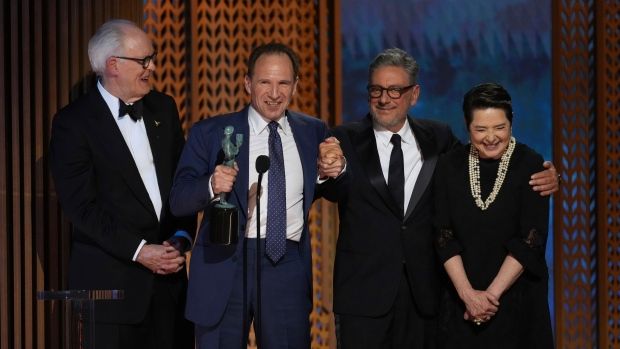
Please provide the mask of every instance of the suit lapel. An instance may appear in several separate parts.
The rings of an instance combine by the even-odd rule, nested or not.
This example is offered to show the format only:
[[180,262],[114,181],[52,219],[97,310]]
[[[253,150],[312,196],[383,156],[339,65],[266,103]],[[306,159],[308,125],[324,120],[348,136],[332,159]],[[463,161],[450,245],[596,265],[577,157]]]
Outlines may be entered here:
[[371,185],[377,192],[386,205],[397,217],[401,216],[396,203],[389,192],[385,178],[382,172],[377,148],[376,139],[374,133],[370,116],[359,123],[360,127],[357,133],[351,137],[352,142],[364,169],[369,179]]
[[172,149],[163,149],[162,142],[162,131],[169,128],[171,125],[165,125],[165,119],[158,117],[158,113],[144,100],[143,116],[143,120],[147,134],[154,162],[162,203],[166,203],[168,194],[171,187],[171,176],[166,176],[165,174],[168,170],[164,154]]
[[140,175],[134,160],[118,126],[115,121],[107,105],[98,91],[93,91],[93,105],[97,112],[93,114],[95,119],[94,126],[94,131],[102,146],[103,151],[107,153],[107,157],[113,163],[119,174],[126,182],[129,190],[133,193],[136,198],[144,207],[155,215],[155,210]]
[[431,181],[438,155],[436,142],[433,134],[423,127],[413,118],[409,117],[408,119],[418,145],[420,149],[423,162],[422,167],[419,174],[413,189],[407,210],[405,214],[405,220],[409,217],[417,205],[426,189]]
[[317,171],[316,173],[316,164],[317,154],[310,145],[313,143],[314,132],[303,131],[306,126],[306,123],[292,112],[287,112],[288,118],[288,122],[292,132],[300,158],[302,166],[304,185],[304,213],[311,206],[314,195],[314,184],[316,180]]

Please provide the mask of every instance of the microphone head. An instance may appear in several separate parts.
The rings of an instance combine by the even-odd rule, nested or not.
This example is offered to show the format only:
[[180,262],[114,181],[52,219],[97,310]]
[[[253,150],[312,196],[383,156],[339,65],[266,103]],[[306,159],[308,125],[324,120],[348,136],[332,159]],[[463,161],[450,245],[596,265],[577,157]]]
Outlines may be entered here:
[[257,157],[256,162],[256,171],[260,174],[264,173],[269,169],[270,165],[270,158],[265,155],[261,155]]

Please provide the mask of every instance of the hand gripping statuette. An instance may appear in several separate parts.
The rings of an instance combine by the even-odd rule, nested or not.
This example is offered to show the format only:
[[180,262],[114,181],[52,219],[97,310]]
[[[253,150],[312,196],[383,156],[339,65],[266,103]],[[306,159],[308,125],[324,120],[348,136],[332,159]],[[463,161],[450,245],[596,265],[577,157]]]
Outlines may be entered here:
[[[209,240],[212,244],[219,245],[225,245],[236,244],[238,241],[238,208],[227,201],[227,193],[220,193],[219,201],[212,205],[210,212],[210,225]],[[236,134],[235,143],[231,140],[234,130],[234,126],[226,126],[224,130],[224,137],[221,144],[224,155],[223,165],[233,167],[235,163],[235,158],[239,152],[243,141],[243,134]]]

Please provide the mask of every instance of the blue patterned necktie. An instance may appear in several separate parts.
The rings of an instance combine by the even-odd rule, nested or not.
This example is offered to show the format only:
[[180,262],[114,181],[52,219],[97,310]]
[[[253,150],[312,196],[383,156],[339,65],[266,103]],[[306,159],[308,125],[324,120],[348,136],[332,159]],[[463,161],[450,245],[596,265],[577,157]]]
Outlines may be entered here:
[[268,257],[272,262],[276,263],[281,259],[285,252],[286,248],[286,188],[283,152],[281,139],[278,133],[279,124],[273,121],[268,124],[269,130],[269,148],[270,166],[268,176],[268,201],[266,231],[266,253]]

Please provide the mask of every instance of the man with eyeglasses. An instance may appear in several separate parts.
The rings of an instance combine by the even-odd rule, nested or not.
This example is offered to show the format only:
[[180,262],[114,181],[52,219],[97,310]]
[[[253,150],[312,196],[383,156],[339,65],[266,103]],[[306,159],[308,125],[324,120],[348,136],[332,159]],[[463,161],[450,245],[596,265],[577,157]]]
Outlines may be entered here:
[[[417,103],[421,88],[417,83],[418,66],[415,60],[402,49],[389,49],[380,53],[369,66],[368,97],[370,112],[367,118],[337,127],[333,131],[347,160],[345,172],[339,178],[329,180],[320,187],[324,197],[339,204],[340,226],[335,259],[333,308],[337,318],[339,349],[355,348],[435,348],[436,313],[439,305],[440,269],[434,253],[432,177],[437,158],[459,142],[448,126],[439,122],[409,117],[407,111]],[[534,175],[531,185],[545,196],[558,189],[556,171],[549,162],[550,169]],[[319,159],[330,159],[322,151]],[[328,139],[328,143],[338,143],[333,139]]]
[[155,52],[151,41],[143,31],[133,23],[125,20],[111,20],[101,26],[89,41],[88,52],[92,68],[99,78],[96,87],[58,112],[53,121],[50,154],[51,168],[59,201],[72,226],[68,287],[72,289],[103,290],[124,290],[124,299],[96,302],[95,348],[193,348],[193,325],[183,317],[187,283],[184,252],[190,248],[195,230],[195,216],[176,217],[171,214],[168,199],[174,171],[184,144],[184,139],[175,102],[170,96],[151,90],[150,80],[155,68]]

